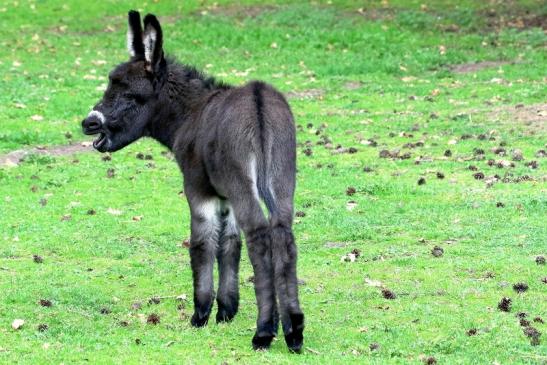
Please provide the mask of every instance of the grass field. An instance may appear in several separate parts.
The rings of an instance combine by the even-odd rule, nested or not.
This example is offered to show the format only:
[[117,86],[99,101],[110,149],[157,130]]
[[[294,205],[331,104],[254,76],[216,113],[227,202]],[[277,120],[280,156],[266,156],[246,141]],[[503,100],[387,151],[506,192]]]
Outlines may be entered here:
[[[1,1],[0,5],[0,82],[0,346],[0,363],[57,364],[150,363],[219,364],[288,363],[331,364],[336,363],[547,364],[547,268],[540,260],[547,255],[547,188],[545,171],[547,142],[546,33],[547,5],[541,1],[311,1],[244,1],[239,3],[200,1]],[[190,327],[192,288],[188,251],[182,242],[189,236],[189,214],[179,171],[170,154],[151,140],[143,140],[109,157],[82,147],[81,121],[102,94],[109,69],[128,58],[125,47],[126,13],[131,8],[158,14],[164,30],[167,52],[234,85],[261,78],[287,94],[298,123],[298,171],[295,230],[299,251],[300,292],[307,323],[303,355],[289,354],[283,340],[276,341],[269,352],[252,352],[250,345],[256,314],[250,262],[244,254],[241,276],[241,310],[233,323],[196,330]],[[21,162],[7,159],[17,150],[29,151]],[[503,297],[511,298],[511,307],[497,308]],[[159,316],[159,324],[146,323],[151,313]],[[56,154],[38,153],[37,146],[52,149]],[[18,330],[11,328],[15,319],[26,321]],[[75,153],[61,147],[73,144]]]

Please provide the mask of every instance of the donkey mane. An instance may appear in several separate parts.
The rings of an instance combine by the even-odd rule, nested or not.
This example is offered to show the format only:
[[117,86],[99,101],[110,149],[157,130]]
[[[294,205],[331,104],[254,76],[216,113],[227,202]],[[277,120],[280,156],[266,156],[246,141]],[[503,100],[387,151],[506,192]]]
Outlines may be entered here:
[[165,80],[161,85],[159,91],[161,105],[155,119],[155,122],[148,125],[148,129],[149,135],[170,149],[173,148],[174,140],[177,135],[177,131],[187,120],[191,119],[189,116],[207,105],[211,99],[223,92],[234,88],[233,86],[208,75],[191,65],[184,64],[178,61],[175,57],[170,56],[166,58],[166,71]]
[[[177,60],[176,57],[167,54],[166,59],[168,70],[168,72],[175,72],[180,75],[182,75],[185,82],[189,82],[193,80],[197,80],[201,81],[201,85],[204,89],[209,91],[216,90],[226,90],[232,88],[233,86],[221,80],[219,80],[212,76],[210,76],[200,70],[194,66],[182,63]],[[180,80],[167,80],[170,81],[182,81]]]

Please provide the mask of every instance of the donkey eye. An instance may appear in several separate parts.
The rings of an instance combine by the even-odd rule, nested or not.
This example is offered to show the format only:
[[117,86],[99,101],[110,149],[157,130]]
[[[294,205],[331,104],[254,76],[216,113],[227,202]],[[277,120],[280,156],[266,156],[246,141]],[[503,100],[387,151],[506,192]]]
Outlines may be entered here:
[[125,94],[125,97],[130,100],[133,100],[140,104],[144,104],[145,103],[145,99],[141,95],[132,93],[127,93],[129,94]]

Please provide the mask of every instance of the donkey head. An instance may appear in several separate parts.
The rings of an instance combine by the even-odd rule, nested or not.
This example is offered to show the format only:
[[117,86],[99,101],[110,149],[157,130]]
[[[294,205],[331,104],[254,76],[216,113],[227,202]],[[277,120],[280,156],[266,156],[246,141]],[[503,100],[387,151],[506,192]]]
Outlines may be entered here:
[[140,13],[131,10],[128,15],[129,26],[127,36],[127,46],[131,57],[129,61],[118,65],[109,73],[109,84],[102,98],[82,122],[83,133],[89,135],[100,135],[93,143],[94,148],[101,152],[114,152],[128,145],[143,136],[147,135],[147,126],[152,119],[158,106],[159,92],[166,78],[167,67],[162,48],[162,31],[158,20],[154,15],[148,14],[144,19],[144,33],[141,24]]

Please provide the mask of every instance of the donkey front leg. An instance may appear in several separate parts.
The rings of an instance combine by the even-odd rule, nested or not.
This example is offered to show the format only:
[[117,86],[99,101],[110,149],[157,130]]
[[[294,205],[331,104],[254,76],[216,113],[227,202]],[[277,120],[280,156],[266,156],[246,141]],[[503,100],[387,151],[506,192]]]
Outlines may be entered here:
[[201,327],[207,324],[211,311],[214,298],[213,279],[213,268],[220,225],[218,211],[219,203],[217,198],[205,199],[197,199],[194,197],[190,203],[192,216],[191,221],[191,230],[190,251],[191,265],[193,276],[194,302],[194,313],[191,319],[191,324],[196,327]]

